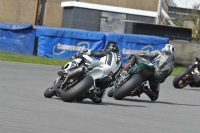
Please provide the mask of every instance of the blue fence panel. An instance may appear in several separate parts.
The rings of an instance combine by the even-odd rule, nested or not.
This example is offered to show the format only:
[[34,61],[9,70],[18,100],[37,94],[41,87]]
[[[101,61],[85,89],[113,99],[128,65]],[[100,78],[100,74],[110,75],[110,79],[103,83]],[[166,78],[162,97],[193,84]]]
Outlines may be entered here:
[[86,48],[94,50],[99,50],[103,48],[108,41],[116,41],[119,45],[120,50],[120,54],[122,55],[123,62],[124,64],[127,60],[127,59],[130,54],[134,54],[143,51],[161,50],[161,49],[165,44],[169,43],[169,38],[142,35],[124,34],[119,34],[103,32],[95,32],[83,30],[64,28],[57,28],[45,26],[37,26],[36,29],[36,36],[38,36],[38,51],[37,55],[39,56],[43,56],[53,58],[64,58],[71,59],[71,56],[75,53],[82,50],[82,49]]
[[105,37],[104,33],[96,32],[92,32],[84,30],[80,30],[65,28],[58,28],[43,26],[37,26],[36,29],[36,36],[38,36],[38,48],[37,55],[40,56],[48,57],[53,58],[62,58],[71,59],[71,56],[77,52],[82,50],[86,48],[94,50],[99,50],[103,48],[105,44]]
[[33,30],[33,28],[31,24],[9,24],[0,22],[0,49],[1,51],[10,52],[21,54],[33,55],[34,46],[35,36],[35,30]]
[[118,44],[120,49],[120,53],[122,57],[122,61],[123,63],[127,62],[128,56],[131,54],[136,54],[142,51],[148,51],[157,50],[161,50],[164,45],[168,43],[169,43],[169,38],[160,37],[152,36],[141,35],[125,34],[119,34],[109,33],[105,33],[106,38],[105,40],[106,44],[108,41],[116,41]]

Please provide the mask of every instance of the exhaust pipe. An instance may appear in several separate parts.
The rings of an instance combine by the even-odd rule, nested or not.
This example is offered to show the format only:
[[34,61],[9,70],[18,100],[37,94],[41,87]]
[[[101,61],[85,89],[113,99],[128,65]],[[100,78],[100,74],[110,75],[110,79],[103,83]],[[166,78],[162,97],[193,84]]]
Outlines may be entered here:
[[85,73],[86,68],[84,66],[83,68],[77,69],[76,69],[73,71],[69,73],[68,74],[68,78],[72,77],[78,74]]
[[65,74],[69,75],[70,77],[80,73],[81,72],[85,71],[83,72],[85,72],[86,68],[84,68],[86,67],[80,68],[73,70],[75,71],[69,72],[71,71],[67,72],[65,70],[61,70],[56,73],[60,76],[63,76]]
[[96,88],[98,89],[93,90],[93,93],[97,94],[100,93],[100,88]]

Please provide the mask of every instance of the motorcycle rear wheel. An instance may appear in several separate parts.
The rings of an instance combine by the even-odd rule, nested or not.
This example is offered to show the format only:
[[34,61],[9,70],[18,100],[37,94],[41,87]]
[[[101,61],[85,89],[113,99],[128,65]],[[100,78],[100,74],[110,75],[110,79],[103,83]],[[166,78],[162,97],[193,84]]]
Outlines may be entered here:
[[93,79],[90,75],[86,75],[80,82],[73,87],[68,90],[64,89],[61,93],[61,99],[65,102],[71,102],[75,100],[81,96],[81,95],[85,93],[92,87],[94,83]]
[[186,69],[181,72],[176,76],[175,77],[173,81],[173,86],[178,89],[181,89],[188,85],[187,81],[186,83],[187,79],[188,79],[192,76],[191,73],[191,71],[194,69],[192,68],[188,68]]
[[120,100],[129,95],[131,91],[132,91],[142,83],[143,79],[139,74],[134,74],[130,79],[119,88],[115,91],[114,90],[113,96],[116,100]]

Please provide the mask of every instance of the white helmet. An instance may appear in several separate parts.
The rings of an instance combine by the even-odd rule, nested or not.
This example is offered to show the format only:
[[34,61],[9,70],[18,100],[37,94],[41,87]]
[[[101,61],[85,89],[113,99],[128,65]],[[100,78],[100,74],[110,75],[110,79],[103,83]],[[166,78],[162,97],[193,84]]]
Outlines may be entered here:
[[162,51],[166,53],[167,54],[174,54],[174,48],[171,44],[167,44],[163,47]]

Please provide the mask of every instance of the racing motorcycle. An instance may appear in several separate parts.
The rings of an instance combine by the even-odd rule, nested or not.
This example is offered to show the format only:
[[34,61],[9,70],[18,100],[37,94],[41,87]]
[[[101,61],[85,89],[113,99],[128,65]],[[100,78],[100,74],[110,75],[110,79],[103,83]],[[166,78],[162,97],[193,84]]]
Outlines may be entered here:
[[196,58],[196,62],[193,64],[189,66],[189,67],[182,71],[176,76],[175,77],[173,81],[173,86],[178,89],[181,89],[187,86],[188,84],[191,87],[200,87],[200,81],[199,83],[200,79],[199,80],[200,72],[200,56],[197,56]]
[[111,90],[107,93],[108,97],[113,97],[117,100],[120,100],[127,96],[130,96],[130,93],[135,91],[141,87],[143,88],[143,87],[147,85],[147,82],[146,82],[153,74],[155,69],[153,64],[149,62],[147,63],[143,62],[137,65],[136,63],[131,66],[128,71],[127,74],[121,74],[117,77]]
[[[98,61],[87,55],[85,55],[81,53],[77,53],[74,57],[75,59],[71,62],[69,62],[61,68],[62,69],[58,71],[58,78],[54,81],[53,85],[48,88],[44,93],[45,98],[50,98],[54,96],[59,97],[64,101],[67,102],[77,101],[80,102],[85,99],[93,97],[95,94],[99,94],[102,90],[107,88],[108,87],[112,86],[116,76],[120,73],[121,68],[122,70],[122,65],[120,62],[116,70],[117,71],[107,74],[100,69],[101,65]],[[76,66],[76,69],[70,71],[72,67],[73,67]]]

